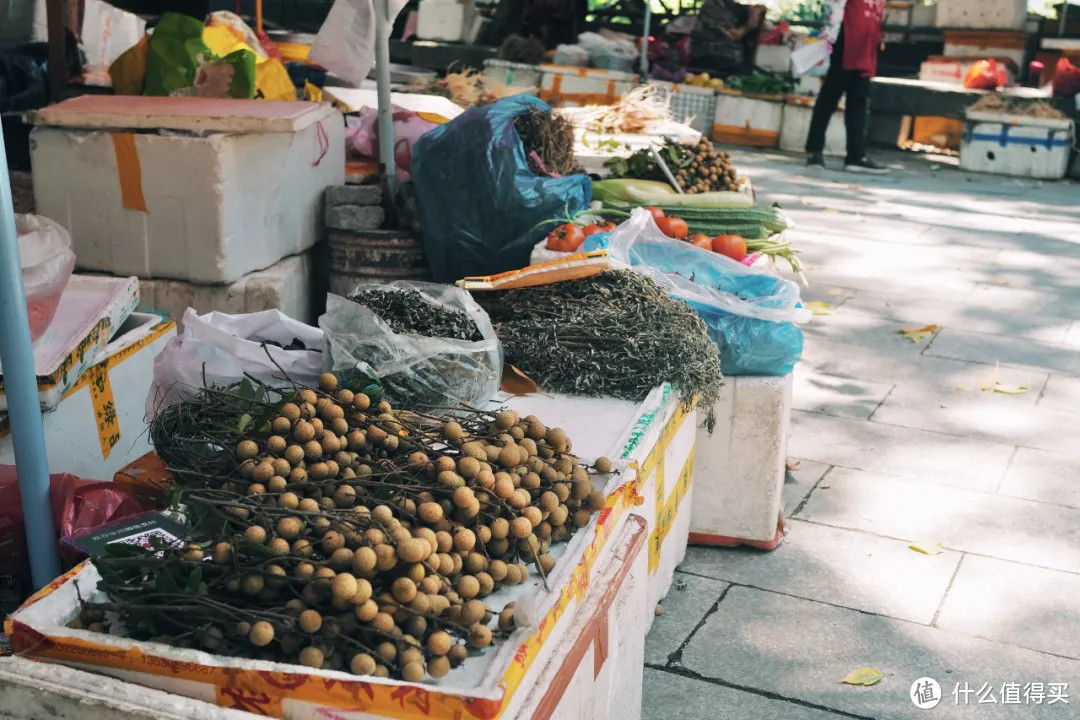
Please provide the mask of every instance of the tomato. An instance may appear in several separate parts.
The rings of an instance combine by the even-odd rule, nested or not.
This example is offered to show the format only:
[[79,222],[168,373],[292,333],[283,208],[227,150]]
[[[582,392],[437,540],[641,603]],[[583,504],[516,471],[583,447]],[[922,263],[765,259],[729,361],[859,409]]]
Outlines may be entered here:
[[582,228],[572,223],[567,223],[557,227],[549,234],[545,245],[546,249],[561,252],[572,252],[576,250],[584,243],[586,236]]
[[583,227],[582,231],[586,238],[587,237],[599,233],[603,231],[600,225],[594,223]]
[[678,239],[684,239],[688,236],[689,232],[687,224],[683,219],[672,217],[666,217],[656,222],[659,228],[666,236]]
[[611,222],[607,222],[597,226],[600,227],[600,232],[610,232],[614,231],[617,227],[616,223]]
[[653,206],[649,206],[644,208],[653,216],[654,220],[658,221],[664,218],[665,214],[663,210],[657,207]]
[[712,250],[740,262],[747,256],[747,245],[745,240],[739,235],[722,235],[714,238],[712,242]]
[[712,249],[712,238],[703,234],[695,234],[690,240],[691,244],[703,249],[710,250]]

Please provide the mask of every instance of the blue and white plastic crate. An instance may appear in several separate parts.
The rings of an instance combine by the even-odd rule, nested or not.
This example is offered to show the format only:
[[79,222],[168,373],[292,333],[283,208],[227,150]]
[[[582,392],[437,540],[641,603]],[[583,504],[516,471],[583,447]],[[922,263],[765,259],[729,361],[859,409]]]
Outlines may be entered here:
[[1074,123],[1071,119],[1053,119],[989,113],[969,112],[962,137],[959,166],[967,171],[1044,179],[1062,179],[1066,173],[1075,138]]

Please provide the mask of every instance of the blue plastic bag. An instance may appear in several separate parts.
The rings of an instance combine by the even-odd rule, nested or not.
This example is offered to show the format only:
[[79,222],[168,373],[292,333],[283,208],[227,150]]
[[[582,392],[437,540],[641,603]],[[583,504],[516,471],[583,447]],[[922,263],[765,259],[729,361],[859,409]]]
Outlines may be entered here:
[[721,369],[726,375],[784,375],[790,372],[801,357],[804,337],[796,324],[808,321],[811,313],[800,305],[800,290],[796,284],[772,274],[755,270],[722,255],[663,235],[648,212],[643,209],[634,209],[631,217],[611,234],[608,250],[613,264],[626,266],[654,280],[673,297],[685,301],[701,315],[720,351]]
[[532,249],[551,228],[536,228],[538,223],[586,208],[591,200],[591,182],[585,174],[554,178],[537,175],[529,168],[522,142],[513,124],[514,118],[534,108],[550,112],[549,106],[534,97],[521,95],[505,98],[492,105],[471,108],[457,118],[424,134],[413,146],[412,170],[426,255],[436,282],[452,282],[468,275],[490,275],[527,266]]

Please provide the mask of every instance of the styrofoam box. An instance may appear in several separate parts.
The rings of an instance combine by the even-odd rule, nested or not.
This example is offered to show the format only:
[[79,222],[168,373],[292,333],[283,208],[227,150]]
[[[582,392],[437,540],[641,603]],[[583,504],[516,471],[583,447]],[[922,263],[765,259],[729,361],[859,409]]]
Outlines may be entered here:
[[340,113],[327,106],[316,109],[319,118],[295,132],[213,132],[202,137],[184,133],[136,133],[133,140],[137,158],[134,170],[124,174],[140,182],[146,210],[125,208],[113,132],[97,129],[39,126],[31,131],[31,152],[37,212],[60,222],[70,232],[79,268],[144,278],[170,278],[205,283],[229,283],[313,246],[322,236],[322,194],[327,186],[344,184],[344,129]]
[[313,257],[315,250],[283,259],[267,269],[254,272],[232,283],[225,285],[203,285],[185,281],[158,279],[140,279],[141,298],[138,309],[169,315],[179,323],[186,309],[191,307],[202,313],[215,310],[228,313],[248,313],[277,308],[287,315],[303,322],[314,322]]
[[782,96],[770,97],[748,96],[732,91],[722,91],[717,94],[716,110],[711,133],[713,141],[757,147],[775,148],[779,146],[779,142],[783,111],[783,100]]
[[791,49],[786,43],[777,45],[759,45],[754,61],[754,65],[766,71],[781,74],[788,74],[791,70]]
[[991,57],[998,59],[1010,59],[1019,69],[1023,64],[1026,50],[1022,47],[1008,47],[1006,43],[995,44],[991,38],[973,43],[965,42],[950,41],[947,33],[943,51],[943,55],[951,57],[970,57],[974,60],[979,60]]
[[539,97],[547,102],[558,100],[567,106],[602,105],[612,104],[635,87],[638,81],[638,76],[631,73],[603,69],[545,64],[540,66],[542,75]]
[[[813,113],[813,103],[801,101],[795,102],[789,101],[783,106],[782,122],[779,143],[780,149],[793,152],[804,152]],[[846,128],[842,109],[832,115],[826,131],[824,154],[838,156],[846,155]]]
[[528,88],[535,89],[540,87],[541,81],[541,70],[540,66],[489,58],[484,61],[484,78],[485,84],[493,86],[504,86],[514,88]]
[[1074,138],[1074,125],[1072,120],[1056,120],[969,112],[961,142],[960,167],[968,171],[1044,179],[1062,179],[1067,171]]
[[691,517],[690,537],[693,543],[714,544],[727,539],[765,541],[776,537],[781,508],[792,400],[792,374],[780,377],[727,376],[715,407],[716,427],[711,437],[704,428],[697,428],[695,494]]
[[[144,420],[145,393],[152,380],[154,359],[176,332],[175,324],[155,314],[133,313],[117,331],[94,363],[66,393],[55,408],[42,415],[50,473],[70,473],[86,479],[110,480],[121,467],[151,450]],[[0,465],[16,462],[6,415],[0,413]]]
[[551,549],[556,561],[546,580],[534,574],[522,585],[501,588],[484,600],[495,611],[514,601],[517,630],[485,653],[472,656],[440,681],[420,684],[289,665],[224,656],[69,628],[66,623],[77,615],[81,598],[92,597],[100,576],[89,561],[53,581],[7,618],[4,630],[17,652],[69,665],[223,706],[291,720],[322,720],[347,716],[351,720],[374,720],[418,716],[447,720],[480,720],[497,716],[516,717],[541,673],[570,641],[567,633],[595,580],[610,566],[619,562],[613,541],[630,519],[637,475],[632,465],[616,462],[616,472],[601,479],[608,510],[597,514],[567,542]]
[[435,40],[447,42],[461,42],[464,36],[464,31],[466,11],[464,3],[457,0],[421,0],[418,7],[416,34],[418,38],[426,40]]
[[574,451],[589,464],[599,455],[631,462],[638,467],[638,492],[643,502],[631,511],[648,521],[648,601],[645,622],[650,628],[654,618],[653,608],[667,593],[673,580],[675,569],[684,559],[690,529],[695,453],[696,411],[683,405],[672,387],[665,385],[655,389],[640,403],[610,398],[594,398],[560,395],[533,395],[510,397],[497,404],[506,404],[522,415],[535,414],[549,425],[562,427],[574,443]]
[[612,542],[615,548],[613,559],[597,570],[597,576],[567,633],[567,640],[544,669],[517,717],[523,720],[635,720],[641,717],[646,609],[647,563],[647,525],[642,517],[632,516]]
[[676,122],[684,123],[699,133],[709,133],[715,113],[716,99],[716,92],[713,88],[696,86],[683,83],[673,83],[665,81],[650,80],[649,84],[657,89],[658,94],[668,101],[672,116]]
[[1027,16],[1027,0],[937,0],[936,25],[941,28],[983,29],[1021,30],[1025,27]]

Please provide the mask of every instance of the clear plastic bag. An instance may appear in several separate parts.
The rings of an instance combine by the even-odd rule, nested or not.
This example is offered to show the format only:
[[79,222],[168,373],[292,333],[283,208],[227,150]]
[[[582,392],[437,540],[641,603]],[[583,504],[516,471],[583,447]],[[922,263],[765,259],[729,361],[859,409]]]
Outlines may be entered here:
[[808,322],[811,313],[800,305],[800,290],[796,284],[772,274],[750,268],[720,254],[663,236],[649,212],[641,208],[633,210],[631,218],[611,233],[608,251],[612,264],[628,266],[636,272],[652,279],[672,296],[689,303],[707,323],[710,335],[720,348],[721,368],[726,375],[783,375],[789,373],[801,356],[804,338],[795,323]]
[[453,408],[463,405],[479,407],[487,403],[497,390],[502,375],[503,351],[487,313],[477,305],[467,291],[454,286],[408,281],[395,281],[387,284],[364,284],[357,288],[418,292],[431,304],[450,310],[466,313],[474,322],[483,339],[475,342],[395,332],[368,307],[336,295],[328,295],[327,312],[319,318],[319,326],[325,334],[329,349],[330,370],[346,377],[352,370],[377,379],[383,386],[388,401],[397,406],[412,408]]
[[73,271],[76,257],[71,248],[70,234],[60,224],[46,217],[28,214],[16,214],[15,219],[23,281],[32,341],[36,341],[47,329],[53,318],[61,297]]
[[234,315],[214,311],[201,316],[189,307],[184,316],[182,333],[170,341],[154,360],[154,377],[146,401],[146,415],[148,420],[165,407],[192,397],[201,387],[226,387],[250,376],[272,386],[284,386],[294,383],[315,386],[324,366],[324,340],[322,331],[293,319],[276,310]]

